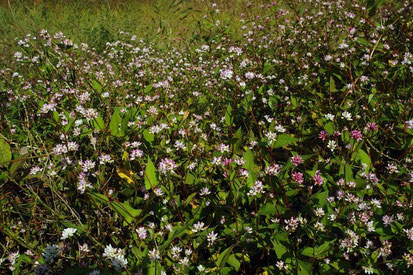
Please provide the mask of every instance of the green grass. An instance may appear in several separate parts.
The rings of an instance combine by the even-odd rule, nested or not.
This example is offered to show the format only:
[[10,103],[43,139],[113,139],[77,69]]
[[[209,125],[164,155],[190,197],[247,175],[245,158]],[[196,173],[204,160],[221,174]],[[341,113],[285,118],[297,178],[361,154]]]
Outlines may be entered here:
[[[104,48],[105,42],[118,40],[119,31],[129,32],[154,43],[162,47],[178,46],[183,43],[191,43],[198,42],[192,38],[202,37],[198,34],[203,33],[198,23],[201,18],[211,10],[213,1],[192,0],[188,1],[178,0],[163,0],[149,1],[145,0],[109,1],[73,0],[36,1],[36,2],[24,0],[12,1],[3,0],[0,9],[0,53],[4,62],[14,53],[17,44],[15,40],[29,33],[33,33],[45,28],[51,33],[61,31],[76,43],[84,42],[100,51]],[[241,13],[253,12],[246,8],[247,1],[215,1],[220,8],[220,13],[213,19],[228,22],[234,26],[233,31],[240,28],[235,28],[239,21]]]

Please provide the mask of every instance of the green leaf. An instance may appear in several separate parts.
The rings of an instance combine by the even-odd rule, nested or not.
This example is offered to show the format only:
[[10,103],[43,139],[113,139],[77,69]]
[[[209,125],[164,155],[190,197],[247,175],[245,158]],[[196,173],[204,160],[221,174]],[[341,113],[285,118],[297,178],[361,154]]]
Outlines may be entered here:
[[263,75],[266,75],[273,67],[269,62],[265,62],[264,65],[263,71]]
[[122,134],[121,127],[122,119],[119,112],[119,109],[115,109],[110,122],[109,127],[112,135],[118,137],[124,136]]
[[146,128],[143,133],[144,138],[148,143],[152,143],[154,140],[154,134],[149,133],[149,132]]
[[176,226],[173,231],[169,233],[168,239],[164,242],[160,248],[160,252],[164,251],[168,246],[171,243],[177,238],[181,237],[182,236],[187,233],[187,228],[193,223],[193,219],[184,226]]
[[233,119],[234,119],[233,115],[233,111],[231,106],[232,105],[228,104],[225,115],[225,123],[227,126],[231,126],[233,123]]
[[254,161],[254,156],[253,152],[249,149],[246,149],[248,150],[244,153],[243,158],[244,158],[246,162],[244,166],[242,166],[250,172],[252,172],[256,165]]
[[151,85],[147,85],[149,86],[146,86],[144,90],[146,92],[144,93],[149,93],[152,89],[153,86]]
[[272,240],[273,246],[277,256],[280,259],[282,259],[283,255],[287,253],[288,250],[287,249],[279,240]]
[[234,153],[238,153],[240,149],[242,146],[242,133],[241,126],[236,132],[234,135],[234,139],[235,138],[238,140],[235,142],[234,149]]
[[349,182],[353,180],[353,176],[352,167],[350,164],[346,164],[345,167],[345,174],[346,182]]
[[311,262],[304,261],[302,260],[298,260],[299,267],[298,274],[300,275],[304,275],[311,274],[311,270],[312,266]]
[[289,145],[295,143],[297,139],[292,136],[289,134],[282,134],[277,137],[277,140],[274,147],[277,148],[284,147]]
[[330,77],[330,92],[335,92],[337,91],[334,79],[331,75]]
[[148,160],[145,170],[145,176],[144,174],[145,180],[145,188],[149,190],[153,187],[157,186],[158,184],[157,178],[156,175],[156,169],[153,163],[149,157]]
[[335,240],[329,241],[324,242],[321,246],[316,249],[316,254],[319,256],[321,256],[329,250],[329,248],[333,247],[335,246],[333,246],[336,240],[337,239],[333,239]]
[[146,273],[144,274],[151,275],[160,275],[162,270],[162,268],[159,261],[157,260],[153,261],[151,261],[151,262]]
[[105,195],[97,193],[89,193],[90,195],[91,196],[99,202],[107,204],[107,205],[119,214],[124,217],[126,222],[129,224],[133,221],[133,219],[137,217],[143,211],[140,209],[134,209],[130,204],[128,201],[124,203],[116,201],[112,201],[108,199]]
[[266,203],[259,211],[258,213],[262,215],[271,215],[276,213],[276,209],[274,203]]
[[328,204],[327,199],[329,195],[329,191],[327,189],[326,191],[320,192],[317,193],[312,196],[312,199],[317,206],[319,206],[323,207]]
[[240,261],[236,258],[234,254],[231,254],[228,259],[228,264],[235,268],[236,271],[238,271],[241,265]]
[[12,157],[11,150],[10,151],[10,146],[4,139],[0,138],[0,165],[2,165],[4,163],[11,161]]
[[305,247],[301,252],[302,255],[304,256],[313,257],[315,254],[315,249],[312,247]]
[[102,118],[100,116],[92,120],[92,125],[95,129],[99,130],[103,130],[105,128],[105,124]]
[[58,112],[57,111],[53,111],[53,117],[56,122],[59,122],[60,121],[60,117]]
[[359,149],[357,154],[356,159],[360,160],[361,163],[365,163],[367,166],[367,172],[368,172],[371,166],[371,159],[367,153],[364,150],[360,149]]
[[325,124],[324,127],[324,128],[329,135],[330,133],[330,135],[334,133],[334,126],[332,122],[329,122]]
[[103,88],[101,84],[96,80],[93,80],[93,84],[92,85],[93,89],[99,93],[101,93]]
[[188,170],[187,175],[185,181],[185,183],[189,185],[193,184],[194,180],[195,180],[195,176],[189,171]]
[[235,247],[236,244],[234,244],[226,249],[221,253],[220,254],[216,263],[216,264],[220,270],[224,265],[225,265],[228,260],[229,257],[232,251]]
[[194,193],[191,193],[193,194],[189,195],[185,201],[184,206],[187,206],[193,199],[197,194],[195,191]]

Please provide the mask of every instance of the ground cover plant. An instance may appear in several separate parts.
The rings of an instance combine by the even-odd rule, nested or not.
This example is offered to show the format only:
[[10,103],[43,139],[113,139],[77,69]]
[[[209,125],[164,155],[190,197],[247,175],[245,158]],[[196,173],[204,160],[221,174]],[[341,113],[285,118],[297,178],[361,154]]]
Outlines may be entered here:
[[[410,274],[413,268],[412,169],[413,122],[412,107],[412,7],[409,1],[312,1],[245,3],[245,12],[234,18],[223,17],[219,5],[205,1],[207,13],[199,21],[200,34],[187,33],[194,46],[160,47],[129,32],[120,32],[115,41],[106,41],[101,52],[85,43],[75,43],[63,33],[43,30],[25,35],[16,41],[19,48],[0,72],[0,240],[0,271],[16,274],[368,274]],[[240,36],[233,35],[233,26],[239,26]]]

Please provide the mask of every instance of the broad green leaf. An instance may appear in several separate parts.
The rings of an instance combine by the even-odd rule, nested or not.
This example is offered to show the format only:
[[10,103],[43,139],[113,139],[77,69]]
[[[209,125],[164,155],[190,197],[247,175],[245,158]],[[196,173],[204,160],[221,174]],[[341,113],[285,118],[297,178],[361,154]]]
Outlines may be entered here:
[[334,242],[335,244],[336,239],[335,239],[331,241],[327,241],[325,242],[320,246],[316,249],[316,253],[318,256],[322,256],[325,252],[327,252],[329,248],[334,247]]
[[154,134],[150,133],[149,132],[146,128],[143,133],[144,138],[148,143],[152,143],[154,140]]
[[244,168],[250,171],[250,170],[252,171],[255,167],[256,166],[254,160],[254,156],[253,152],[249,149],[247,149],[243,156],[246,162],[244,166]]
[[194,180],[195,180],[195,176],[189,171],[188,170],[187,175],[185,181],[185,183],[189,185],[192,184],[193,184]]
[[92,120],[92,125],[95,129],[99,130],[103,130],[105,128],[105,124],[102,118],[100,116]]
[[278,240],[272,240],[273,246],[275,251],[278,258],[278,259],[282,259],[283,255],[288,251],[286,247]]
[[356,159],[360,160],[361,163],[365,163],[367,166],[367,172],[368,172],[371,166],[371,160],[369,156],[364,150],[360,149],[359,149],[357,153],[357,155]]
[[330,92],[335,92],[337,91],[334,79],[331,75],[330,77]]
[[233,115],[233,111],[231,106],[232,105],[228,104],[225,115],[225,123],[227,126],[231,126],[233,123],[233,119],[234,119]]
[[327,199],[329,195],[329,191],[327,190],[325,191],[319,192],[313,195],[312,198],[312,199],[317,206],[319,206],[323,207],[328,204],[328,203]]
[[346,164],[345,167],[345,174],[346,182],[349,182],[353,180],[353,176],[352,167],[350,164]]
[[276,211],[274,203],[267,203],[259,210],[259,214],[264,215],[271,215],[276,213]]
[[92,85],[93,89],[99,93],[101,93],[103,88],[101,84],[96,80],[93,80],[93,84]]
[[153,86],[151,85],[147,85],[149,86],[146,86],[144,90],[146,92],[144,93],[149,93],[152,89]]
[[315,256],[315,249],[312,247],[305,247],[301,252],[302,255],[304,256],[313,257],[314,254]]
[[151,275],[160,275],[162,270],[159,259],[155,261],[151,261],[146,273],[144,274]]
[[242,130],[243,129],[239,128],[234,135],[234,138],[238,139],[237,140],[234,146],[234,153],[238,153],[239,151],[242,146],[242,141],[243,143],[242,136]]
[[144,179],[145,177],[145,188],[149,190],[153,187],[157,186],[158,184],[157,178],[156,175],[156,169],[153,163],[149,157],[148,160],[145,170]]
[[299,267],[298,274],[301,275],[306,275],[311,274],[312,263],[310,262],[305,261],[301,260],[298,260]]
[[332,122],[329,122],[325,124],[324,127],[324,128],[329,135],[330,133],[330,135],[334,133],[334,126]]
[[57,111],[53,111],[53,117],[56,122],[59,122],[60,121],[60,117],[58,112]]
[[193,219],[184,226],[177,226],[173,228],[173,231],[169,233],[168,238],[162,245],[160,248],[160,250],[161,252],[165,250],[169,245],[171,243],[177,238],[181,237],[182,236],[187,233],[188,229],[189,226],[193,223]]
[[112,135],[115,136],[119,137],[122,136],[121,129],[122,118],[121,117],[118,109],[115,109],[110,122],[109,127]]
[[216,263],[217,267],[220,269],[225,265],[228,260],[229,257],[236,244],[234,244],[226,249],[222,252],[220,253],[218,259]]
[[238,271],[241,265],[240,261],[236,258],[234,254],[231,254],[228,259],[228,264],[235,268],[236,271]]
[[106,204],[115,211],[119,214],[124,217],[126,222],[129,224],[133,221],[133,219],[137,217],[142,211],[141,209],[135,209],[127,202],[123,203],[109,200],[105,195],[97,193],[89,193],[94,199],[101,203],[105,203]]
[[0,165],[2,165],[4,163],[11,161],[12,157],[12,152],[11,154],[10,146],[4,139],[0,138]]
[[290,145],[295,143],[297,139],[292,136],[293,135],[287,134],[282,134],[277,137],[277,140],[274,147],[277,148],[278,148]]

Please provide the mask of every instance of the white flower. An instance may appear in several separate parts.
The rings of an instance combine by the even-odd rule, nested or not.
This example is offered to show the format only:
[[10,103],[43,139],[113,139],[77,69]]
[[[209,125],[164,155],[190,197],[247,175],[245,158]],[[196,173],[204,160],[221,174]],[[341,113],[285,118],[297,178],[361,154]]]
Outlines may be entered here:
[[136,229],[136,231],[140,239],[146,239],[147,237],[147,232],[144,227],[138,227],[140,228]]
[[325,214],[324,210],[322,208],[318,208],[314,211],[316,216],[319,217],[323,217]]
[[104,257],[110,261],[112,266],[117,270],[119,270],[125,268],[128,262],[126,258],[125,257],[124,252],[122,249],[118,248],[114,248],[109,244],[110,245],[106,246],[104,251],[103,256]]
[[327,147],[332,151],[334,151],[337,146],[336,142],[334,140],[330,140],[328,143]]
[[269,145],[271,145],[276,142],[277,134],[273,132],[270,131],[266,133],[266,136],[268,140]]
[[216,232],[215,234],[213,230],[212,232],[211,232],[207,235],[208,245],[209,246],[213,245],[217,238],[218,234]]
[[345,110],[342,114],[342,118],[348,120],[348,121],[352,121],[352,118],[350,113],[346,111]]
[[128,262],[124,255],[122,254],[118,254],[120,255],[117,255],[113,258],[111,260],[111,264],[116,270],[120,270],[126,267],[126,266]]
[[30,173],[30,175],[35,175],[42,171],[43,169],[37,166],[33,167],[32,166]]
[[61,240],[64,240],[68,238],[73,236],[77,230],[76,228],[67,228],[63,230]]
[[413,129],[413,119],[405,122],[407,128],[409,129]]
[[371,267],[373,266],[366,266],[368,267],[363,266],[362,268],[364,271],[364,273],[369,274],[373,274],[374,272],[373,268]]
[[326,114],[325,117],[327,120],[333,121],[335,117],[333,114],[329,113],[330,114]]
[[160,255],[158,250],[156,249],[154,249],[148,252],[149,259],[153,261],[159,259],[160,259]]
[[276,266],[277,266],[279,270],[284,270],[282,269],[287,270],[288,270],[288,266],[282,261],[278,261],[276,264]]
[[281,125],[276,125],[274,129],[278,132],[282,133],[286,132],[286,129]]
[[324,224],[320,223],[321,222],[316,222],[315,227],[316,230],[323,232],[325,231],[325,228]]
[[211,193],[207,187],[203,188],[202,187],[200,194],[200,196],[205,196],[210,194]]
[[406,234],[409,240],[413,241],[413,227],[409,229],[403,229],[403,230]]
[[106,245],[103,255],[103,257],[108,258],[112,258],[118,253],[118,249],[117,248],[113,248],[110,243],[107,247]]
[[201,231],[202,231],[207,228],[203,226],[206,225],[202,222],[197,222],[199,223],[194,224],[194,229],[191,230],[195,233]]

